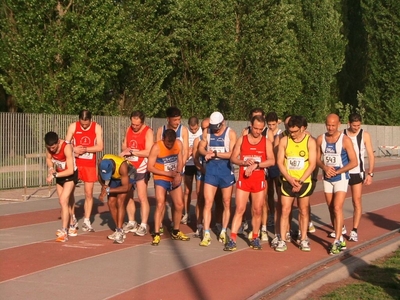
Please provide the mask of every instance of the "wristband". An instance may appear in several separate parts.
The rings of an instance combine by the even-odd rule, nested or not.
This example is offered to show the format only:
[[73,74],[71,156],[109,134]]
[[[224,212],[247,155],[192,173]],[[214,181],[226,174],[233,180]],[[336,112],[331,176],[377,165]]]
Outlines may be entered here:
[[57,178],[57,172],[54,172],[53,174],[53,178]]
[[53,170],[54,168],[53,167],[49,167],[48,170],[49,171]]

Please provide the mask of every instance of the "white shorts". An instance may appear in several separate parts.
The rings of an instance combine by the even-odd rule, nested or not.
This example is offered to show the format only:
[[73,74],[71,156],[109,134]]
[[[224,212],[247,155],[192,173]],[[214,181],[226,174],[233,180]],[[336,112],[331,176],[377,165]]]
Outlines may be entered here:
[[348,184],[349,180],[347,179],[343,179],[335,182],[331,182],[324,180],[323,181],[324,192],[327,193],[346,192],[347,192],[348,188]]

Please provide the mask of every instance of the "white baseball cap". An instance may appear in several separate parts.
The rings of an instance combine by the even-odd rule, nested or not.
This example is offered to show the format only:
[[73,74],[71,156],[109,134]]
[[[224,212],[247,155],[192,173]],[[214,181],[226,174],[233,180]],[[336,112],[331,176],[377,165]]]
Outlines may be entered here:
[[224,119],[223,115],[219,112],[213,112],[210,116],[210,126],[209,124],[210,129],[214,131],[219,129],[221,127],[224,120]]

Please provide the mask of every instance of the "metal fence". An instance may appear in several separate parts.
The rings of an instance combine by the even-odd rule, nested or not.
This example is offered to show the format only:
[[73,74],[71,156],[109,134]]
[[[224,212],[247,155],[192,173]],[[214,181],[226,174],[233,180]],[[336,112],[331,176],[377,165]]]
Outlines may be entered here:
[[[24,186],[40,186],[45,185],[46,168],[45,163],[45,157],[41,156],[30,155],[26,158],[26,154],[40,154],[45,152],[44,135],[49,131],[54,131],[58,133],[60,138],[64,138],[70,123],[77,121],[78,117],[69,115],[30,114],[18,113],[0,113],[0,189],[5,189],[20,188]],[[127,128],[130,124],[129,118],[125,117],[97,116],[93,116],[93,120],[99,123],[103,127],[104,151],[99,154],[100,158],[103,153],[110,153],[117,154],[121,152],[121,145]],[[370,133],[376,155],[381,155],[378,146],[387,145],[393,146],[400,145],[400,127],[390,126],[368,126],[366,125],[362,127]],[[248,126],[248,122],[244,121],[227,121],[229,126],[239,135],[244,127]],[[157,128],[165,124],[167,120],[160,118],[146,119],[146,123],[153,128],[156,133]],[[315,136],[322,134],[325,130],[324,124],[309,124],[308,130]],[[183,119],[182,123],[187,125],[187,120]],[[341,128],[345,128],[344,124]]]

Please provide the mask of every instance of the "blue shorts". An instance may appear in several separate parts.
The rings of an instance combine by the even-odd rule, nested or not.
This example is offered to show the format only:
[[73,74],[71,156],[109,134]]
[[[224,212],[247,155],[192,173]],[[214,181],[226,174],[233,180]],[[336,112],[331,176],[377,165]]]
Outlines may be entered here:
[[[122,186],[121,180],[119,179],[111,179],[109,185],[110,188],[114,188]],[[133,190],[135,189],[135,185],[136,181],[132,179],[129,179],[129,183],[132,184],[132,188]]]
[[236,183],[235,177],[230,164],[230,160],[225,160],[217,161],[213,160],[206,164],[206,172],[204,180],[205,183],[221,188],[226,188],[231,186]]
[[197,180],[205,182],[204,181],[205,175],[201,173],[202,172],[198,170],[196,174],[196,178]]
[[174,190],[179,187],[180,187],[180,185],[173,187],[172,184],[173,182],[168,181],[164,180],[154,180],[154,185],[157,185],[163,187],[166,191],[170,191]]

